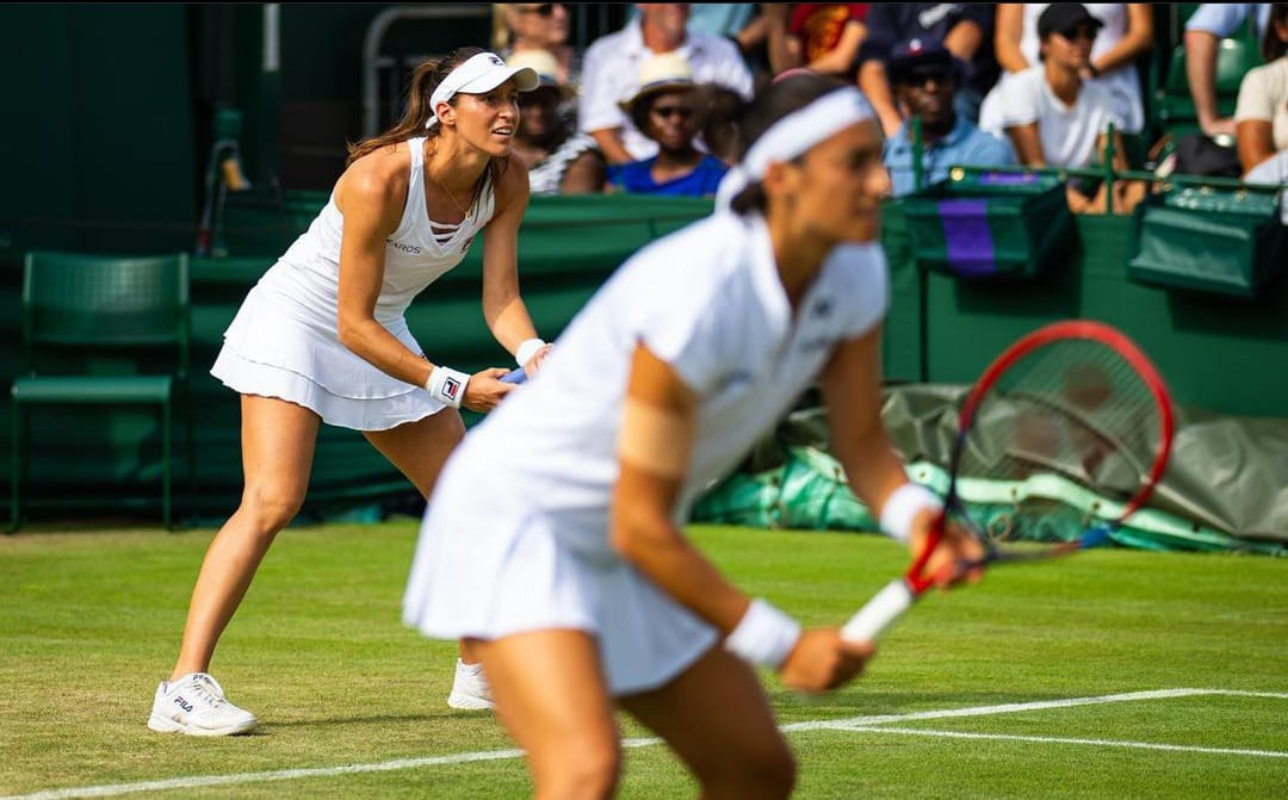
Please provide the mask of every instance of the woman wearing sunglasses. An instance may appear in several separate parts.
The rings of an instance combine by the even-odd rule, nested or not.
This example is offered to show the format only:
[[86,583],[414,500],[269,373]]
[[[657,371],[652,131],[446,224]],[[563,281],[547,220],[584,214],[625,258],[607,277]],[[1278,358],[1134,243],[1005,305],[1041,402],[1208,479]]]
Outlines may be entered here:
[[[1128,168],[1122,136],[1126,121],[1119,115],[1112,95],[1105,85],[1085,79],[1101,23],[1082,4],[1051,4],[1037,20],[1042,62],[1000,84],[985,102],[996,109],[981,126],[984,130],[1010,138],[1021,163],[1033,167],[1085,168],[1103,160],[1109,138],[1108,128],[1112,123],[1115,152],[1112,166],[1119,171]],[[1105,206],[1105,190],[1100,181],[1076,178],[1069,181],[1067,194],[1071,210],[1077,213],[1099,213]],[[1125,181],[1115,181],[1115,208],[1119,213],[1129,211],[1140,196],[1144,186]]]
[[566,5],[561,3],[510,3],[494,5],[494,49],[508,62],[511,56],[532,51],[545,51],[554,56],[557,66],[555,74],[558,84],[575,89],[580,85],[580,57],[569,43],[570,25],[570,14]]
[[[1083,6],[1096,23],[1094,32],[1083,29],[1082,34],[1090,33],[1092,44],[1090,57],[1081,70],[1081,78],[1106,89],[1112,98],[1114,111],[1123,121],[1122,129],[1131,134],[1143,130],[1145,120],[1136,60],[1153,46],[1153,12],[1151,3],[1131,4],[1087,4]],[[1003,82],[1041,62],[1041,37],[1038,30],[1038,21],[1050,4],[999,4],[996,13],[995,49],[999,65],[1005,70]],[[1080,31],[1073,25],[1066,31],[1076,37]],[[981,127],[985,127],[984,110],[981,110]],[[1067,7],[1075,4],[1067,4],[1052,4]]]
[[695,113],[695,87],[690,66],[682,55],[673,52],[655,55],[644,63],[640,71],[640,91],[620,105],[638,129],[658,144],[658,154],[650,158],[610,168],[609,177],[611,189],[628,193],[682,196],[708,196],[714,194],[727,169],[723,162],[697,149],[693,143],[699,131]]

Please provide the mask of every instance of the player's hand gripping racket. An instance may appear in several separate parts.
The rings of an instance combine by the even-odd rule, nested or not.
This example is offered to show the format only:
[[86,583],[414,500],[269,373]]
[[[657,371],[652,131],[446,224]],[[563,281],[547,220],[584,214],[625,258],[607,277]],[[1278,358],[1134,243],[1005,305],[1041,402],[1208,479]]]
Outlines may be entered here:
[[[1107,325],[1086,321],[1066,321],[1045,326],[1014,343],[987,368],[968,394],[959,415],[959,424],[950,458],[950,483],[944,506],[905,576],[887,585],[843,627],[842,636],[852,641],[874,640],[942,576],[926,569],[948,526],[979,541],[985,555],[979,561],[957,564],[956,576],[998,561],[1030,560],[1067,554],[1100,544],[1147,500],[1166,469],[1173,433],[1173,415],[1169,393],[1156,368],[1126,336]],[[1049,494],[1017,492],[1009,500],[1012,509],[1000,516],[986,506],[966,507],[958,493],[972,483],[981,488],[1033,486],[1045,481],[1057,486],[1077,485],[1114,504],[1097,514],[1049,498]],[[1037,549],[1006,551],[994,543],[1018,534],[1042,539],[1053,533],[1063,542]]]
[[509,372],[500,378],[500,382],[515,384],[522,384],[526,382],[527,377],[523,367],[519,367]]

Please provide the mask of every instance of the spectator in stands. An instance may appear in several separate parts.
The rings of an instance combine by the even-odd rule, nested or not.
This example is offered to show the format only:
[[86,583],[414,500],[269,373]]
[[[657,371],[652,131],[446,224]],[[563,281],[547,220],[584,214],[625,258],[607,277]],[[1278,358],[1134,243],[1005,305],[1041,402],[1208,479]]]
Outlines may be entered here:
[[[1080,3],[1049,4],[1037,21],[1040,40],[1039,64],[1009,78],[994,90],[997,113],[993,118],[997,127],[989,131],[1008,135],[1022,164],[1035,167],[1088,167],[1105,151],[1108,125],[1123,126],[1111,94],[1104,85],[1084,80],[1093,45],[1102,24]],[[1095,196],[1094,188],[1081,180],[1070,181],[1070,206],[1076,211],[1092,210],[1095,205],[1088,198]],[[1127,169],[1121,135],[1115,130],[1114,168]],[[1124,209],[1126,196],[1116,197],[1116,206]],[[1125,181],[1114,183],[1119,192],[1127,192]],[[986,123],[990,115],[984,114],[981,123]]]
[[865,22],[869,4],[773,3],[763,5],[763,13],[767,21],[770,65],[775,74],[803,66],[814,72],[838,76],[849,80],[853,80],[856,56],[867,31]]
[[577,194],[601,192],[605,179],[605,163],[593,139],[584,133],[576,132],[559,111],[560,104],[572,94],[571,88],[559,82],[557,75],[558,63],[553,55],[543,50],[523,50],[510,55],[506,65],[513,69],[528,67],[536,73],[541,83],[536,90],[519,95],[519,123],[511,150],[528,168],[530,188],[532,195]]
[[894,86],[888,79],[885,61],[897,44],[913,40],[938,41],[966,67],[959,76],[954,95],[957,114],[971,123],[977,123],[981,100],[997,79],[998,69],[994,55],[993,40],[994,11],[991,4],[969,3],[964,4],[893,3],[872,5],[867,16],[868,32],[859,53],[859,85],[878,113],[887,136],[892,136],[904,123],[893,96]]
[[1187,78],[1201,132],[1208,137],[1231,137],[1235,135],[1235,120],[1220,117],[1216,91],[1217,53],[1220,40],[1237,35],[1250,16],[1254,20],[1259,37],[1265,33],[1271,4],[1216,3],[1212,4],[1201,4],[1187,22],[1184,39]]
[[616,189],[629,193],[693,196],[709,196],[714,194],[727,169],[722,161],[698,150],[693,144],[698,132],[695,102],[695,88],[689,64],[678,52],[657,54],[643,64],[639,78],[640,90],[630,100],[622,102],[622,108],[630,117],[635,127],[658,144],[658,154],[650,158],[613,167],[610,171],[610,184]]
[[[939,41],[915,39],[895,46],[883,68],[894,88],[895,98],[905,120],[920,117],[924,149],[922,158],[924,185],[947,179],[950,166],[958,164],[1008,166],[1016,164],[1015,152],[1009,140],[981,131],[956,111],[953,99],[962,68],[950,52]],[[891,176],[894,196],[902,196],[915,190],[913,141],[909,125],[904,122],[886,142],[884,159]]]
[[[1144,127],[1144,110],[1136,59],[1149,51],[1153,45],[1153,10],[1149,3],[1131,4],[1089,4],[1084,7],[1100,24],[1090,57],[1080,69],[1080,75],[1085,83],[1103,88],[1108,91],[1122,130],[1128,133],[1140,133]],[[995,50],[998,62],[1006,72],[998,88],[1038,62],[1040,45],[1037,21],[1049,6],[1045,4],[999,4],[996,17]],[[988,128],[1000,110],[987,99],[981,112],[981,126]]]
[[1262,54],[1265,64],[1249,71],[1241,84],[1235,116],[1238,154],[1244,174],[1271,158],[1279,152],[1288,150],[1288,3],[1274,3],[1262,41]]
[[686,28],[690,5],[682,3],[637,4],[641,18],[617,33],[603,37],[591,45],[585,56],[579,128],[593,137],[610,164],[620,164],[647,158],[657,153],[657,144],[639,132],[619,107],[620,101],[634,96],[640,88],[637,82],[642,63],[652,54],[678,51],[688,60],[696,83],[712,83],[732,88],[745,98],[752,94],[752,78],[736,46],[727,39],[687,33]]
[[556,75],[559,85],[571,87],[575,91],[580,83],[580,54],[568,43],[570,16],[566,5],[561,3],[508,3],[494,5],[496,23],[494,48],[508,63],[510,55],[531,51],[546,51],[554,57],[558,66]]

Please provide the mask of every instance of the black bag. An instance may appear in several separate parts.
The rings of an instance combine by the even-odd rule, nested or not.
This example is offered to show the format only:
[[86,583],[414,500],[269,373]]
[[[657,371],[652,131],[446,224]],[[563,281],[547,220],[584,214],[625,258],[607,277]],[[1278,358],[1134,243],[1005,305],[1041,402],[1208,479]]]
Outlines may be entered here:
[[1177,139],[1175,152],[1176,160],[1174,174],[1240,178],[1242,173],[1242,168],[1235,148],[1222,146],[1210,138],[1195,132]]

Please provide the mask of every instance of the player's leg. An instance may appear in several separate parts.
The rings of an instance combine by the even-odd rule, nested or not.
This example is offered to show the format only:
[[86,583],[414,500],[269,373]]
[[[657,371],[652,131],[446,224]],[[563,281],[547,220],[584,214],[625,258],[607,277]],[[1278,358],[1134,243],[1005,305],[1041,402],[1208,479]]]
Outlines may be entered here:
[[610,797],[616,785],[621,763],[619,736],[595,638],[585,632],[570,630],[544,630],[508,636],[494,641],[477,641],[473,644],[492,682],[498,717],[526,755],[538,800]]
[[[225,728],[253,726],[254,718],[245,712],[231,713],[218,684],[205,676],[219,638],[241,602],[264,555],[277,534],[298,512],[306,493],[320,420],[316,414],[298,405],[272,398],[242,395],[242,445],[245,486],[240,506],[211,541],[192,594],[179,657],[169,680],[159,688],[153,714],[154,728],[209,735],[231,732]],[[162,695],[175,694],[182,702],[168,696],[164,703],[169,712],[158,715]]]
[[466,432],[460,413],[448,407],[430,416],[386,430],[364,432],[364,436],[375,448],[410,480],[423,497],[429,497],[443,465]]
[[[453,409],[448,408],[428,417],[387,430],[365,432],[366,439],[406,476],[424,497],[429,498],[443,464],[464,435],[465,429],[460,414]],[[462,709],[487,709],[492,707],[489,687],[477,659],[465,642],[461,643],[461,656],[456,665],[453,686],[447,702],[451,707]]]
[[699,781],[703,800],[739,799],[744,800],[774,800],[790,796],[795,780],[795,759],[778,730],[761,685],[751,666],[716,646],[680,675],[660,689],[618,699],[619,705],[664,739],[675,751]]

